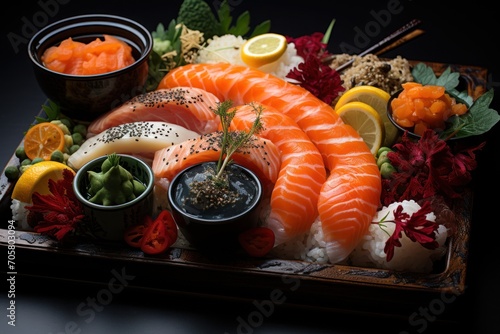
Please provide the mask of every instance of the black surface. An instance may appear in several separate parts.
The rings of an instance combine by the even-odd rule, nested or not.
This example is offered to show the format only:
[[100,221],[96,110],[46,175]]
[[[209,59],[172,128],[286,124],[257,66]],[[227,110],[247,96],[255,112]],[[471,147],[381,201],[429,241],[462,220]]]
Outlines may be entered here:
[[[473,327],[472,333],[498,333],[500,327],[498,321],[500,289],[496,278],[498,259],[495,251],[498,216],[494,209],[498,202],[499,125],[486,137],[488,144],[478,157],[479,167],[474,173],[475,194],[466,291],[464,295],[448,303],[430,300],[414,312],[430,311],[427,321],[411,324],[411,313],[406,320],[386,317],[300,309],[277,303],[267,311],[260,311],[253,301],[217,300],[196,295],[164,294],[153,291],[126,289],[112,295],[106,294],[106,286],[90,285],[82,282],[22,276],[23,269],[19,268],[16,283],[16,327],[7,326],[7,294],[3,289],[0,298],[1,310],[0,333],[258,333],[365,333],[370,332],[401,333],[435,333]],[[486,67],[490,74],[489,88],[499,88],[500,69],[495,51],[499,30],[497,26],[498,16],[491,8],[478,2],[470,3],[465,8],[458,5],[438,5],[437,1],[362,1],[330,2],[311,0],[292,5],[289,1],[230,1],[234,9],[234,16],[246,9],[250,10],[252,23],[258,23],[267,18],[271,19],[273,31],[294,36],[299,36],[325,30],[333,17],[336,22],[329,45],[332,52],[342,52],[347,47],[360,46],[359,32],[373,27],[366,48],[414,18],[420,19],[425,34],[385,55],[390,58],[399,55],[409,59]],[[25,131],[45,99],[35,81],[25,49],[31,32],[27,22],[36,23],[39,27],[70,16],[87,13],[107,13],[125,16],[138,21],[152,31],[160,21],[166,24],[176,15],[181,1],[84,1],[42,0],[38,1],[22,1],[17,10],[2,10],[2,108],[0,112],[1,153],[0,163],[4,166],[19,143]],[[87,305],[89,298],[104,298],[111,296],[104,306],[91,313]],[[454,320],[450,323],[439,322],[441,313]],[[496,97],[492,108],[499,110],[500,98]],[[19,39],[17,45],[10,40],[14,36]],[[242,326],[242,320],[253,325]],[[113,267],[108,269],[111,280]]]

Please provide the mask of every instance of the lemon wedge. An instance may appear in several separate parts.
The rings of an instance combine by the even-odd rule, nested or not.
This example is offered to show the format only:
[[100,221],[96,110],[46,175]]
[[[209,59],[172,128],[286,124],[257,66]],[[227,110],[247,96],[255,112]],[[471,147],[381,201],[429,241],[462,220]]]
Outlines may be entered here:
[[387,106],[390,96],[387,92],[377,87],[366,85],[356,86],[343,93],[336,104],[334,109],[336,110],[348,103],[356,101],[366,103],[376,110],[382,121],[385,132],[382,146],[392,147],[399,134],[398,130],[389,119],[387,113]]
[[380,116],[376,110],[368,104],[357,101],[347,103],[336,110],[337,113],[345,123],[353,127],[363,139],[369,148],[371,152],[375,155],[381,146],[384,136],[384,125]]
[[240,50],[240,56],[244,63],[251,67],[257,68],[276,61],[284,54],[287,48],[287,44],[286,37],[282,35],[273,33],[266,33],[251,38],[244,43]]
[[62,163],[54,161],[42,161],[31,166],[22,173],[15,185],[12,193],[11,198],[26,203],[32,203],[32,197],[33,193],[37,192],[43,195],[50,193],[48,182],[50,179],[55,180],[59,180],[63,178],[63,170],[68,169],[74,174],[76,173],[68,166]]

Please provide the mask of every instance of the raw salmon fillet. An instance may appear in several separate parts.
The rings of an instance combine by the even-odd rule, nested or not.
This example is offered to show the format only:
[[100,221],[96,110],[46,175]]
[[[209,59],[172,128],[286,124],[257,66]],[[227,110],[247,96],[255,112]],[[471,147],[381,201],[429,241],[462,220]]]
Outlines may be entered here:
[[88,137],[95,135],[107,129],[121,124],[142,121],[158,121],[175,124],[179,125],[189,130],[202,134],[212,132],[217,130],[219,122],[219,117],[214,113],[212,109],[217,107],[219,100],[215,95],[199,88],[183,87],[174,87],[176,88],[158,90],[136,96],[116,108],[94,120],[88,127]]
[[[156,151],[153,161],[152,168],[156,178],[165,178],[171,181],[174,176],[184,169],[200,162],[215,161],[219,160],[222,134],[221,130],[216,132],[205,134],[172,146]],[[248,168],[256,173],[261,180],[275,183],[279,172],[281,163],[279,150],[271,141],[254,135],[250,139],[249,143],[237,150],[232,156],[233,161]]]
[[265,225],[273,230],[275,234],[275,245],[280,244],[294,237],[302,235],[308,231],[318,215],[317,203],[321,187],[326,179],[326,171],[320,152],[298,125],[288,116],[271,107],[256,103],[236,107],[236,114],[232,121],[231,129],[249,130],[256,119],[256,108],[262,110],[260,118],[264,128],[258,135],[270,140],[277,146],[281,153],[281,169],[276,183],[273,189],[270,203],[271,211],[264,221]]
[[358,133],[351,127],[343,123],[332,107],[317,98],[304,88],[290,83],[271,75],[252,68],[226,63],[214,64],[191,64],[174,69],[163,78],[158,87],[162,89],[183,86],[197,87],[213,93],[221,100],[230,99],[236,104],[243,104],[257,102],[273,107],[292,118],[313,142],[322,155],[329,174],[321,189],[318,201],[318,211],[329,260],[333,264],[345,260],[366,233],[380,203],[381,185],[381,177],[373,155]]

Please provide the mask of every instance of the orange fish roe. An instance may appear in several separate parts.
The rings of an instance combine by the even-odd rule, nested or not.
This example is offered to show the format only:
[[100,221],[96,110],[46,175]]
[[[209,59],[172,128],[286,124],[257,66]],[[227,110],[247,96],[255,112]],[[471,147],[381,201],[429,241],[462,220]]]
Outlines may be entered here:
[[393,119],[401,126],[407,128],[414,128],[414,133],[421,135],[427,128],[438,129],[444,129],[446,120],[453,115],[461,115],[467,112],[468,108],[465,104],[456,102],[455,99],[445,92],[445,88],[441,86],[431,85],[424,85],[414,82],[402,83],[403,90],[398,96],[391,101],[391,107],[393,115]]
[[71,37],[61,42],[59,46],[54,46],[47,49],[42,56],[42,61],[45,66],[51,70],[67,74],[82,75],[89,75],[100,74],[114,71],[125,67],[131,64],[135,61],[132,55],[132,48],[126,43],[119,39],[109,35],[104,35],[104,41],[98,38],[87,44],[80,42],[74,41]]

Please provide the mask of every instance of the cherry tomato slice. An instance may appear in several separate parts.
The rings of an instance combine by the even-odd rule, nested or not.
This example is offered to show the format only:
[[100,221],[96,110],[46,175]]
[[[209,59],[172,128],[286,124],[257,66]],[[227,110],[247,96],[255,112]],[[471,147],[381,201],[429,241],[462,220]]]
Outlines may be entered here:
[[132,225],[125,229],[124,235],[124,239],[127,244],[135,248],[140,248],[144,234],[145,230],[154,222],[150,216],[146,216],[142,224]]
[[163,253],[177,240],[177,227],[169,211],[167,210],[163,210],[149,227],[145,230],[140,247],[143,252],[151,255]]
[[256,227],[245,231],[240,234],[238,238],[240,244],[247,254],[253,257],[263,257],[273,249],[275,241],[275,237],[274,232],[270,229],[266,227]]

